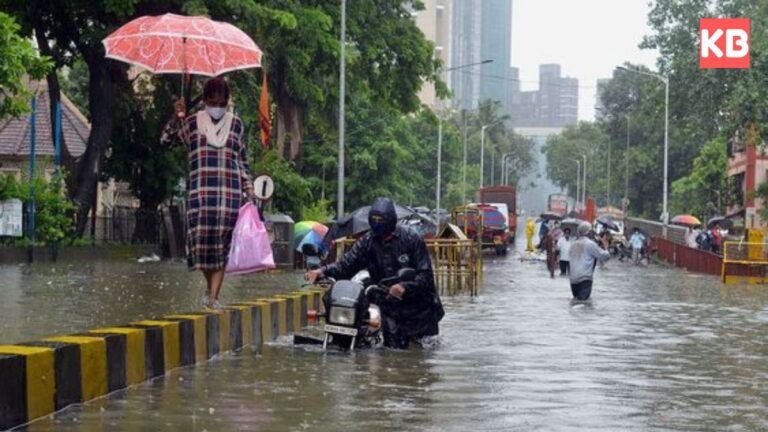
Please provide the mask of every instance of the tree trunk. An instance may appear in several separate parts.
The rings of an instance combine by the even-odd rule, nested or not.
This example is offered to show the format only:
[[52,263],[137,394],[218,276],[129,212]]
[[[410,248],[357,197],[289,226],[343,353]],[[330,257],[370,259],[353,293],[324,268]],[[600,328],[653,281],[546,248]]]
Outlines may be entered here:
[[160,224],[158,205],[154,204],[142,204],[136,213],[136,226],[132,238],[132,243],[158,243],[159,237],[159,232],[158,228]]
[[[56,107],[61,99],[61,93],[56,67],[46,76],[47,87],[48,86],[50,115],[51,135],[52,142],[55,144],[56,138],[55,134],[56,114]],[[69,172],[74,172],[76,160],[70,152],[62,128],[62,133],[60,138],[61,150],[61,161],[64,168]],[[39,20],[35,24],[35,31],[36,41],[42,55],[53,58],[53,53],[50,47],[48,39],[43,36],[45,32]],[[75,186],[72,181],[73,176],[67,176],[65,179],[67,190],[71,192],[75,190]]]
[[93,52],[83,56],[89,68],[89,107],[91,115],[91,127],[86,150],[79,161],[73,174],[73,183],[78,186],[72,197],[78,207],[77,216],[76,233],[78,237],[83,235],[96,192],[96,186],[101,174],[113,127],[116,98],[116,82],[126,79],[124,68],[111,60],[104,59],[102,53]]

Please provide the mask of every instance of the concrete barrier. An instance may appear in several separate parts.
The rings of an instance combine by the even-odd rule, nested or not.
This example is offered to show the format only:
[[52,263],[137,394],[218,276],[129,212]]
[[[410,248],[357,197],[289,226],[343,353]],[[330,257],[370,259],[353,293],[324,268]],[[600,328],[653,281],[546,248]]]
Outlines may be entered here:
[[164,375],[173,369],[206,361],[218,354],[258,345],[297,331],[307,325],[307,313],[309,309],[319,309],[322,290],[312,289],[228,305],[221,310],[167,315],[156,319],[138,321],[123,325],[95,329],[79,334],[49,337],[40,340],[12,345],[0,345],[0,430],[10,429],[55,412],[75,403],[81,403],[150,379]]

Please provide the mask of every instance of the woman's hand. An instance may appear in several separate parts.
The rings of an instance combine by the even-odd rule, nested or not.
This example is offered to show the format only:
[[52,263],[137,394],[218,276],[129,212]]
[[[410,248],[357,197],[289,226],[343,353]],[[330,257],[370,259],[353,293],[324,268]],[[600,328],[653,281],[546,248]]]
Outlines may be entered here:
[[177,118],[182,118],[186,117],[186,110],[185,99],[182,97],[177,100],[174,103],[175,114]]

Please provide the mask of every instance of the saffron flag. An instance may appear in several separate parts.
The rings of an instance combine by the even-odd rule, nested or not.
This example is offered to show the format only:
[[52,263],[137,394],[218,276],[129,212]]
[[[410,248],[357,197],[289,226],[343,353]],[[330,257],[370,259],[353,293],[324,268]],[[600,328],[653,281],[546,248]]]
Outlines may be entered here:
[[259,124],[261,131],[261,141],[264,149],[269,149],[271,128],[269,98],[266,70],[263,73],[263,80],[259,105]]

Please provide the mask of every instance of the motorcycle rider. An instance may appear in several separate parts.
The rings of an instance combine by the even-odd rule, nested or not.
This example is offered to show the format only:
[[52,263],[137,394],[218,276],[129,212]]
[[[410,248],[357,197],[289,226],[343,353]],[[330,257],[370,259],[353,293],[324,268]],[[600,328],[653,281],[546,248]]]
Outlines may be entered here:
[[368,220],[371,230],[363,236],[337,262],[306,273],[304,278],[312,284],[319,278],[349,279],[362,270],[368,270],[372,283],[376,284],[383,279],[395,276],[401,268],[412,268],[417,272],[413,281],[399,283],[390,287],[388,295],[392,300],[379,304],[384,318],[384,342],[387,347],[406,349],[412,339],[423,343],[429,336],[436,336],[439,332],[438,323],[445,314],[434,283],[434,277],[429,255],[423,239],[410,229],[397,225],[397,217],[394,204],[389,198],[377,198],[370,209]]

